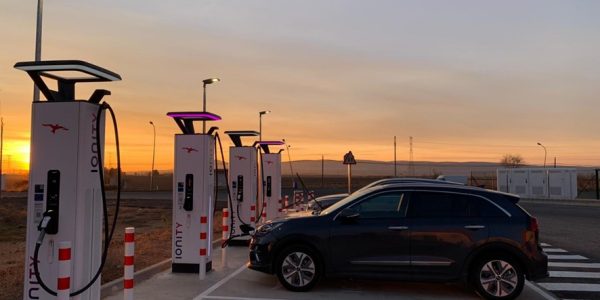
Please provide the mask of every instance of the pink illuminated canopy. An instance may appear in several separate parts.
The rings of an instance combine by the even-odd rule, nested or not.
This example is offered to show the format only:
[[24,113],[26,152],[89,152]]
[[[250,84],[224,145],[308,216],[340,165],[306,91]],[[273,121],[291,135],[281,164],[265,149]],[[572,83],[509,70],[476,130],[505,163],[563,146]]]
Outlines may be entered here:
[[178,119],[188,120],[211,121],[216,121],[221,120],[221,117],[215,114],[208,112],[168,112],[167,116]]

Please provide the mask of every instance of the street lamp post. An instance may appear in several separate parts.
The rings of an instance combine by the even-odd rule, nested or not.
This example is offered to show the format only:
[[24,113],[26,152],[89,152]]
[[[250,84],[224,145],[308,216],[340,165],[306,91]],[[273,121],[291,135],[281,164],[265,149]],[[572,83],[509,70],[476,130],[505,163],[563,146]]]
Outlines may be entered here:
[[[203,112],[206,112],[206,86],[213,83],[218,82],[221,80],[218,78],[210,78],[208,79],[203,80]],[[203,133],[206,133],[206,121],[202,120],[203,126]]]
[[149,123],[153,128],[153,145],[152,164],[150,176],[150,191],[154,190],[153,189],[154,184],[153,177],[154,168],[155,160],[155,150],[156,132],[154,123],[151,120]]
[[287,144],[286,140],[284,139],[281,140],[285,143],[286,143],[286,151],[288,155],[288,161],[290,169],[291,175],[292,191],[295,187],[294,174],[293,169],[291,157],[290,151],[291,145]]
[[547,151],[546,147],[539,142],[536,144],[540,146],[544,149],[544,169],[546,166]]
[[260,111],[259,114],[259,141],[262,141],[262,116],[271,112],[270,110],[265,110],[267,111]]
[[[38,0],[37,11],[36,33],[35,46],[35,61],[41,61],[42,26],[43,6],[43,0]],[[34,90],[33,101],[35,102],[39,101],[40,95],[40,91],[34,83]]]

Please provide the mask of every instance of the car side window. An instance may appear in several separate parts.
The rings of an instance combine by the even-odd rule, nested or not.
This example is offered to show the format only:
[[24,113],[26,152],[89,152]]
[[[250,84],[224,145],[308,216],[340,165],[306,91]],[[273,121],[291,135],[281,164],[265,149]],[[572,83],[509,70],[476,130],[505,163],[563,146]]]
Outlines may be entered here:
[[411,199],[409,209],[409,216],[417,218],[446,217],[452,218],[471,217],[476,217],[480,216],[479,203],[481,199],[474,196],[451,193],[439,192],[413,192],[411,195]]
[[402,216],[402,205],[404,198],[404,193],[400,192],[392,192],[390,193],[384,193],[373,196],[353,206],[352,208],[360,213],[361,218],[393,218]]
[[484,199],[480,199],[479,203],[479,207],[480,215],[483,217],[507,217],[506,213],[505,213],[499,208],[495,205]]

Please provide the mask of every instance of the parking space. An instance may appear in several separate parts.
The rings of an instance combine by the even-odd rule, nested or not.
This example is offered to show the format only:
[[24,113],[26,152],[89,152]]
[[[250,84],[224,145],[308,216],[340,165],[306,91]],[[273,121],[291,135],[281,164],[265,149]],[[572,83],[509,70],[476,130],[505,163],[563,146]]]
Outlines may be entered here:
[[[196,300],[207,299],[240,300],[309,299],[420,299],[424,300],[433,299],[480,299],[477,295],[458,284],[413,283],[394,281],[346,280],[323,279],[311,292],[301,293],[289,292],[280,285],[276,277],[247,269],[245,265],[247,258],[248,250],[244,247],[230,247],[227,254],[228,264],[226,268],[221,265],[221,252],[219,248],[214,251],[214,270],[208,274],[205,280],[199,280],[197,274],[174,274],[167,270],[145,281],[136,283],[135,290],[135,299],[192,299]],[[518,299],[555,299],[531,284],[527,284],[523,293]],[[111,300],[122,299],[122,295],[117,294],[106,298]]]

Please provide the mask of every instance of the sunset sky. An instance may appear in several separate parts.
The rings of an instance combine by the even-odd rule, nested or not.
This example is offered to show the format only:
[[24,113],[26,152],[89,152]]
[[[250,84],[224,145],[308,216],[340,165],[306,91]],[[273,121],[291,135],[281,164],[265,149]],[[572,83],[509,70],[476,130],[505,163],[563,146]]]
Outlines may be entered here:
[[[408,160],[408,136],[414,136],[414,159],[436,161],[498,161],[505,153],[520,153],[527,163],[543,164],[544,152],[537,142],[547,145],[549,163],[556,156],[559,164],[600,165],[600,1],[389,1],[311,0],[286,1],[120,0],[86,1],[46,0],[44,10],[42,59],[82,59],[120,73],[123,82],[79,85],[80,98],[87,98],[94,88],[107,88],[114,94],[106,99],[118,114],[125,171],[150,170],[152,150],[152,119],[157,129],[157,170],[168,170],[173,166],[173,135],[179,131],[174,122],[164,115],[169,111],[202,110],[202,78],[219,77],[223,81],[208,88],[208,110],[224,117],[217,125],[224,130],[258,130],[258,111],[271,110],[263,119],[263,139],[286,139],[292,146],[292,159],[339,159],[350,149],[358,159],[393,160],[393,135],[398,136],[398,160]],[[15,62],[34,59],[36,1],[32,0],[0,0],[0,111],[5,123],[4,168],[21,169],[27,166],[31,108],[32,82],[25,73],[12,68]]]

